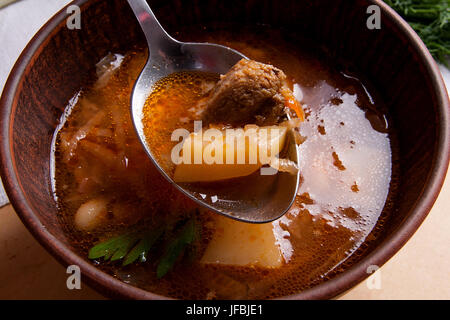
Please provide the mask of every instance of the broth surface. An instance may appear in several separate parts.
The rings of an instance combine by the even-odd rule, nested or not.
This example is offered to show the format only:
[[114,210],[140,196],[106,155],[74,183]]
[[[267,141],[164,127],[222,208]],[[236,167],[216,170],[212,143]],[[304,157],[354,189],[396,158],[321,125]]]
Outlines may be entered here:
[[[195,205],[176,190],[163,178],[149,160],[134,131],[129,112],[130,95],[133,85],[146,61],[146,51],[140,50],[126,53],[124,58],[116,56],[116,70],[103,75],[94,85],[81,92],[70,106],[55,140],[55,194],[60,210],[60,215],[75,246],[85,255],[93,244],[136,226],[150,228],[160,223],[170,225],[192,216],[202,225],[201,236],[193,261],[182,261],[162,279],[156,279],[154,257],[150,256],[147,262],[121,267],[120,263],[93,261],[101,268],[123,281],[162,295],[186,299],[263,299],[293,294],[319,283],[348,267],[346,261],[361,250],[362,245],[373,238],[373,232],[387,212],[383,212],[392,182],[392,161],[390,135],[380,101],[374,99],[358,79],[337,69],[313,50],[284,40],[277,32],[262,28],[257,33],[252,29],[241,32],[238,38],[233,32],[205,30],[198,34],[187,32],[176,36],[184,40],[213,42],[232,47],[252,59],[278,67],[287,74],[290,86],[306,112],[306,120],[300,127],[300,132],[306,141],[300,145],[300,169],[302,178],[297,199],[287,214],[272,224],[274,236],[283,258],[281,267],[237,266],[201,263],[201,257],[216,232],[217,216],[203,210],[196,211]],[[191,131],[195,111],[188,108],[201,98],[206,88],[217,81],[217,75],[186,74],[164,83],[167,87],[158,90],[150,120],[160,122],[162,130],[148,133],[154,148],[159,150],[160,159],[170,171],[174,167],[166,154],[171,151],[170,135],[175,128],[185,128]],[[87,232],[77,230],[74,226],[74,215],[82,204],[95,199],[107,202],[108,216],[100,228]]]

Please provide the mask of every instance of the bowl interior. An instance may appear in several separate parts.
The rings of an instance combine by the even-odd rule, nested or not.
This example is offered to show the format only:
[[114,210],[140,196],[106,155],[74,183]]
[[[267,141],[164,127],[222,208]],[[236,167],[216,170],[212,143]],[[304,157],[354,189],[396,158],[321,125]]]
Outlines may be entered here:
[[[206,25],[213,23],[231,23],[251,25],[260,23],[293,31],[312,39],[325,48],[329,57],[339,63],[343,58],[360,75],[364,75],[382,96],[389,110],[390,122],[397,128],[398,160],[398,192],[392,203],[392,210],[377,240],[365,254],[359,257],[352,276],[338,278],[334,286],[326,283],[301,294],[295,298],[327,297],[337,294],[362,279],[364,275],[361,271],[369,262],[368,258],[378,253],[372,262],[383,263],[406,241],[423,219],[434,201],[442,182],[448,160],[448,101],[433,65],[424,62],[430,58],[411,38],[400,22],[393,19],[390,12],[382,5],[382,27],[378,30],[367,30],[367,7],[375,1],[318,0],[314,1],[239,1],[235,0],[223,1],[211,0],[207,2],[171,0],[167,1],[154,0],[149,3],[162,24],[170,34],[175,34],[185,26]],[[156,296],[132,288],[104,275],[71,250],[71,246],[57,217],[56,204],[51,191],[51,153],[52,137],[66,105],[94,71],[93,66],[109,52],[127,52],[137,43],[144,44],[144,38],[126,1],[121,0],[103,1],[81,1],[74,1],[82,7],[82,30],[69,30],[65,24],[66,13],[59,13],[31,43],[16,66],[2,97],[2,146],[3,178],[11,200],[23,220],[39,240],[58,258],[65,264],[79,263],[91,284],[115,296],[156,298]]]

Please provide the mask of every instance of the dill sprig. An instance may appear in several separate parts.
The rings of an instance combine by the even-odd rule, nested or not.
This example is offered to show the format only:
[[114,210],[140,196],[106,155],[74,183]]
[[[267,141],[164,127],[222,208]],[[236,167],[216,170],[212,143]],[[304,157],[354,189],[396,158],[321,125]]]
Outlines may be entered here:
[[450,0],[385,0],[385,2],[400,14],[411,26],[421,38],[434,58],[449,67],[447,58],[448,59],[450,55]]

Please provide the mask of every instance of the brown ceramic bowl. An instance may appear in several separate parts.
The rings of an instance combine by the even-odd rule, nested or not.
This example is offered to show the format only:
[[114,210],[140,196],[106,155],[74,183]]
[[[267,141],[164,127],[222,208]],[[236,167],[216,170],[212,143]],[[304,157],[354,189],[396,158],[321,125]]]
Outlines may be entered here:
[[[173,34],[182,27],[194,24],[229,22],[244,24],[262,23],[302,32],[326,48],[331,57],[346,59],[375,86],[388,106],[390,115],[398,130],[398,146],[400,151],[398,195],[394,198],[392,212],[376,242],[355,260],[350,268],[317,286],[286,298],[301,299],[331,298],[348,289],[367,277],[366,269],[370,265],[382,265],[399,250],[418,228],[430,210],[440,190],[448,166],[450,143],[449,100],[437,66],[419,38],[405,22],[380,0],[322,0],[304,1],[236,0],[220,1],[152,0],[151,5],[163,25]],[[143,36],[125,0],[78,0],[73,2],[81,7],[82,30],[69,30],[66,26],[67,13],[64,9],[56,15],[42,28],[25,49],[11,73],[0,102],[1,156],[2,178],[10,200],[23,222],[43,246],[65,265],[79,265],[86,282],[106,295],[118,298],[158,299],[162,297],[126,284],[101,271],[74,250],[56,217],[57,211],[50,187],[50,162],[52,135],[67,103],[92,72],[92,66],[109,52],[124,52],[137,42],[143,43]],[[382,13],[381,30],[366,29],[367,7],[373,4],[379,5]]]

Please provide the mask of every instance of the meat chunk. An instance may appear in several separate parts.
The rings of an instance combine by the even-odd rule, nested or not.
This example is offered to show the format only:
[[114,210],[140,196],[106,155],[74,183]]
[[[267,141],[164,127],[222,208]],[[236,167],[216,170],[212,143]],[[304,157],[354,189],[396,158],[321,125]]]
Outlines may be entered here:
[[257,62],[252,60],[242,59],[227,73],[221,76],[220,80],[212,90],[206,101],[206,106],[203,116],[203,120],[206,124],[219,123],[235,126],[242,126],[246,124],[269,125],[274,125],[280,122],[285,113],[285,94],[286,90],[290,91],[286,84],[286,76],[283,71],[273,66]]

